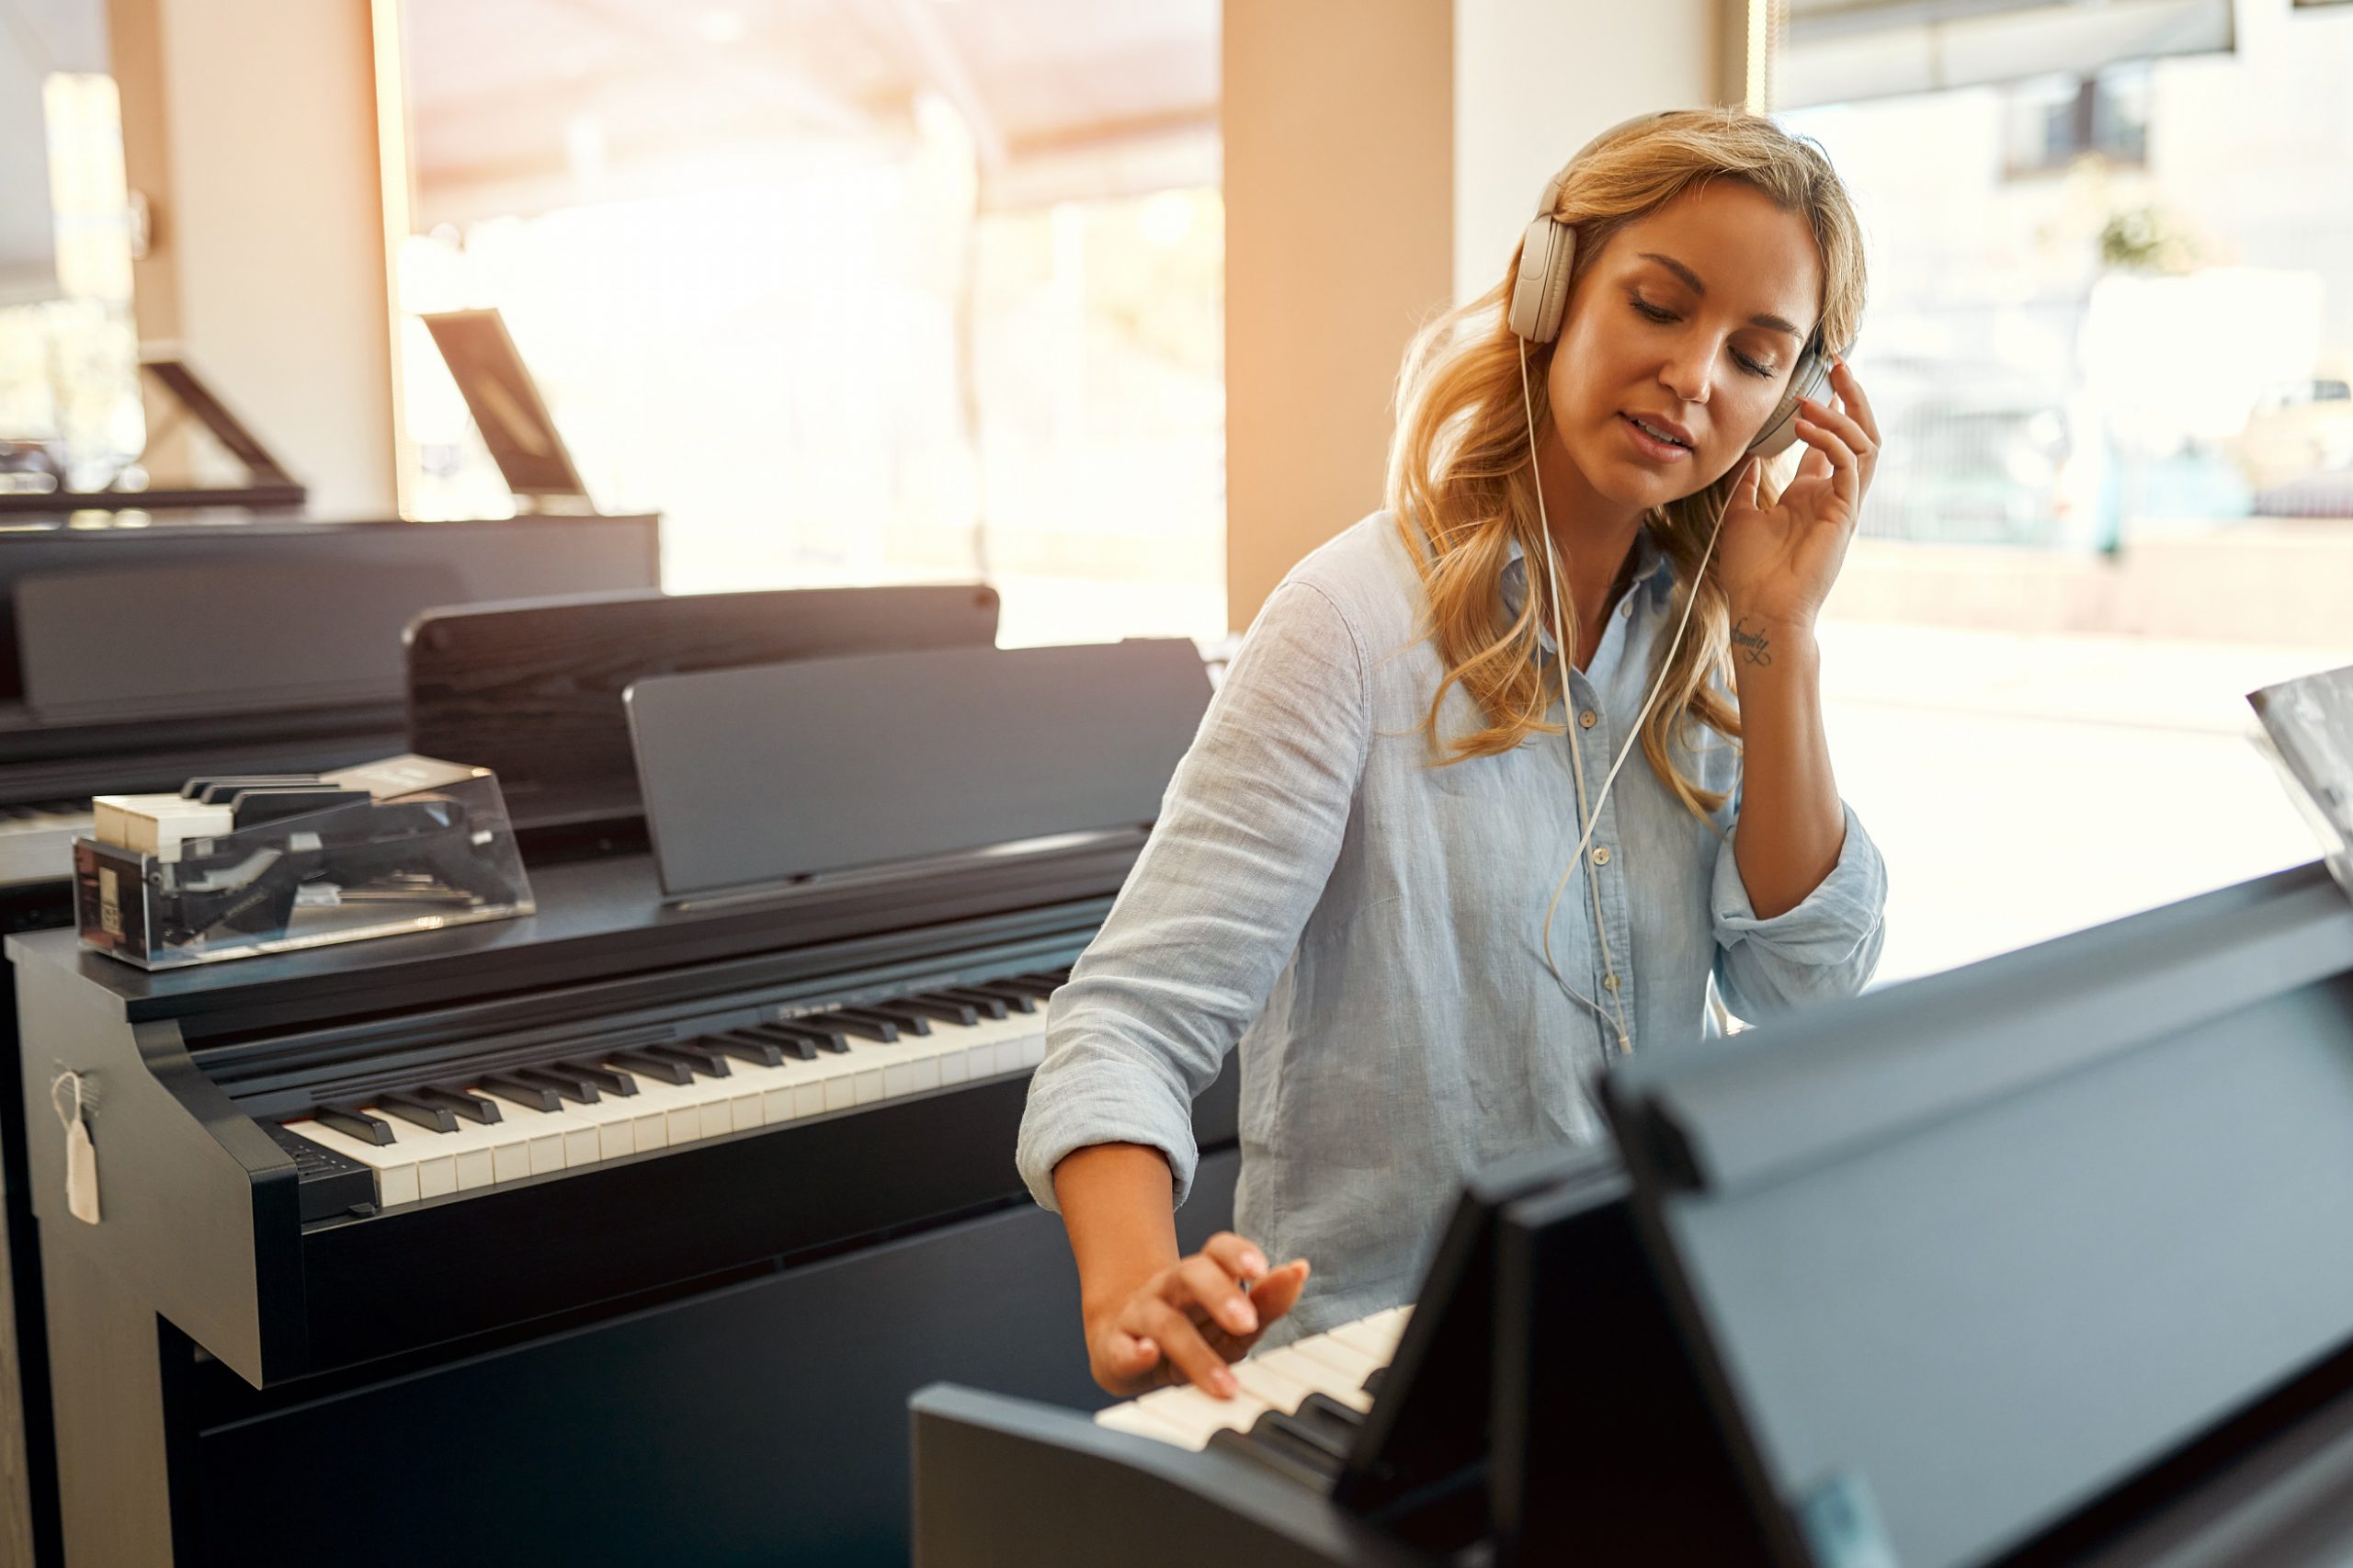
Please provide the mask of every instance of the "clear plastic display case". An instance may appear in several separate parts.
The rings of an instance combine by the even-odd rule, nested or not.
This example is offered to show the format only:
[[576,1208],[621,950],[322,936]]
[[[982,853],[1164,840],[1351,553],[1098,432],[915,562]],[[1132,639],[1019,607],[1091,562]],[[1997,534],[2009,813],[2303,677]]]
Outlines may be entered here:
[[85,837],[74,842],[76,914],[82,945],[152,971],[527,915],[536,908],[501,792],[489,770],[409,755],[320,776],[324,782],[367,793],[367,798],[181,842],[158,854]]

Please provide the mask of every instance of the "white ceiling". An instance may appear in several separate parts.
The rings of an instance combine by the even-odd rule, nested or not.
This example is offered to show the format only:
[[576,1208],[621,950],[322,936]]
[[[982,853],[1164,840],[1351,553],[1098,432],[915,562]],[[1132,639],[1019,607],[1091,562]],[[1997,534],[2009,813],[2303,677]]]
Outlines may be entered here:
[[1213,130],[1218,98],[1218,0],[407,0],[403,7],[407,99],[421,216],[477,207],[469,189],[509,211],[534,188],[552,201],[570,187],[585,133],[608,164],[674,164],[756,143],[816,137],[888,141],[906,133],[919,91],[945,97],[972,129],[985,173],[1095,142],[1110,144]]

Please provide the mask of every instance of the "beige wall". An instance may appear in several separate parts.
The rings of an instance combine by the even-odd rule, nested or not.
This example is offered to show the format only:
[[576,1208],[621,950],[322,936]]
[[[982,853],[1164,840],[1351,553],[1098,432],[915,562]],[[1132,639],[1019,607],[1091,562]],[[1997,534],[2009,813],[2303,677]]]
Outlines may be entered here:
[[1745,0],[1663,0],[1637,10],[1583,0],[1227,0],[1223,12],[1229,622],[1246,627],[1274,584],[1306,552],[1381,504],[1395,373],[1414,328],[1453,301],[1476,295],[1498,278],[1545,178],[1594,132],[1643,109],[1739,101],[1745,71]]
[[1744,15],[1746,6],[1722,0],[1658,0],[1638,6],[1579,0],[1454,0],[1453,298],[1466,301],[1498,282],[1546,180],[1586,141],[1612,124],[1643,111],[1738,101],[1745,59],[1721,42],[1726,14]]
[[313,510],[323,515],[390,514],[394,494],[390,351],[369,0],[109,0],[109,28],[122,97],[127,176],[152,205],[151,254],[136,268],[134,308],[142,340],[175,340],[210,385],[311,491]]
[[1380,506],[1394,375],[1415,326],[1447,302],[1452,263],[1452,17],[1442,0],[1226,0],[1222,28],[1226,304],[1228,583],[1230,624],[1245,627],[1278,580],[1308,551]]

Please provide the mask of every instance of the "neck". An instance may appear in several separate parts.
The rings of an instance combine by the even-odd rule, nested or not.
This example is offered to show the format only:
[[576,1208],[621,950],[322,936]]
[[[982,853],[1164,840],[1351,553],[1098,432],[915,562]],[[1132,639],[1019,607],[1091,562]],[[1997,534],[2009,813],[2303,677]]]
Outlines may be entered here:
[[1641,531],[1645,510],[1611,500],[1595,491],[1572,461],[1554,432],[1547,429],[1536,454],[1543,503],[1553,548],[1562,566],[1562,588],[1579,631],[1580,643],[1597,640],[1597,629],[1609,609],[1621,574]]

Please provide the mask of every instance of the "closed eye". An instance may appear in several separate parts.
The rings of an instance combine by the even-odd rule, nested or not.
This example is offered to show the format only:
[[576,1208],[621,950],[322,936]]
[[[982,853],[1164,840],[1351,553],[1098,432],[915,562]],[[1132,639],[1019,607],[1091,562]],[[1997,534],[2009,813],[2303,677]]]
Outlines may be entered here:
[[[1631,302],[1634,309],[1647,319],[1661,324],[1671,323],[1681,319],[1672,312],[1650,305],[1637,297]],[[1732,356],[1746,372],[1762,378],[1770,379],[1778,374],[1778,367],[1761,364],[1733,349]]]

